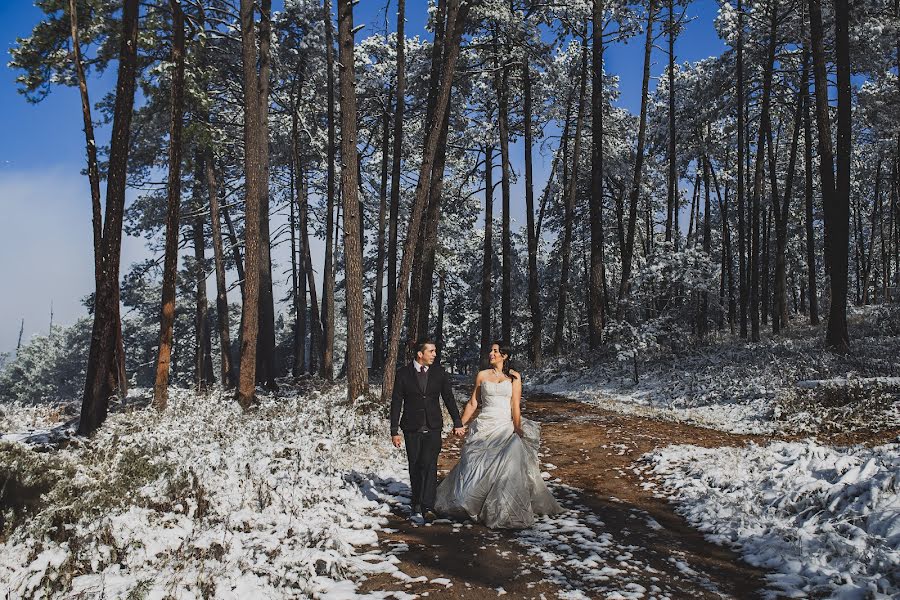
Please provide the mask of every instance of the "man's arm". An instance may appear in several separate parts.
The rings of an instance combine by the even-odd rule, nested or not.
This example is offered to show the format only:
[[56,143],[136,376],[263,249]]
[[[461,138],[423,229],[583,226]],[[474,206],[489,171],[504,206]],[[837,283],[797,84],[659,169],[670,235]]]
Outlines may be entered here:
[[445,369],[443,372],[443,384],[441,394],[448,411],[452,419],[453,423],[455,429],[461,429],[463,426],[460,416],[459,410],[454,397],[450,378]]
[[399,435],[399,423],[403,401],[403,396],[401,390],[402,387],[401,382],[402,371],[398,370],[396,374],[392,395],[390,411],[390,432],[392,437]]

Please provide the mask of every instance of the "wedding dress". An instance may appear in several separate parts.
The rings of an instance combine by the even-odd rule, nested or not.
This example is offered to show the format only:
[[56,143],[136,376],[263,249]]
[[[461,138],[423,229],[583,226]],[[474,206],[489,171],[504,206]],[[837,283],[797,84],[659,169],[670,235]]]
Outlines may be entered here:
[[540,474],[538,459],[540,425],[522,417],[523,438],[515,433],[511,413],[512,381],[505,380],[500,382],[483,381],[481,389],[480,413],[470,426],[462,450],[460,460],[438,487],[435,509],[440,513],[459,518],[469,518],[492,528],[524,528],[532,525],[537,514],[556,514],[563,511],[549,491]]

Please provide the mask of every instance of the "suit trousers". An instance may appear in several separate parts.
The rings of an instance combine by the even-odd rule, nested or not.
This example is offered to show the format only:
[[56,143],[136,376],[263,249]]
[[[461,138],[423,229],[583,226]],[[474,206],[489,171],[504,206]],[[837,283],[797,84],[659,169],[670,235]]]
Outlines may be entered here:
[[437,483],[437,466],[438,458],[441,448],[441,431],[439,427],[423,433],[418,431],[404,431],[405,444],[407,453],[411,486],[411,505],[414,511],[418,506],[425,510],[434,508]]

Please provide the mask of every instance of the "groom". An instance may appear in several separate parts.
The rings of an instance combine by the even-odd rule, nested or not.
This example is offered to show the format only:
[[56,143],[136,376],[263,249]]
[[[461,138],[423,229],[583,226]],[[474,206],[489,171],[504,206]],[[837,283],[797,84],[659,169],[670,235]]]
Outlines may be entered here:
[[441,396],[454,423],[453,433],[461,437],[465,432],[447,373],[438,365],[433,365],[436,355],[436,346],[431,339],[423,339],[415,344],[415,360],[397,370],[390,409],[390,427],[392,442],[398,449],[401,445],[401,436],[398,430],[402,429],[406,447],[412,493],[411,504],[413,521],[424,522],[424,516],[435,516],[433,511],[437,484],[437,463],[441,445],[441,432],[443,421],[439,400]]

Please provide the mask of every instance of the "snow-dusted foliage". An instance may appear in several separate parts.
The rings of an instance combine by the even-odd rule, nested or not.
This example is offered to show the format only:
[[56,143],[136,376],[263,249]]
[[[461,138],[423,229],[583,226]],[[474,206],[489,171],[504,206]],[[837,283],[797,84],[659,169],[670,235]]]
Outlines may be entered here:
[[[673,336],[673,328],[649,336],[654,344],[635,336],[635,351],[624,358],[636,356],[637,366],[619,356],[624,349],[568,355],[549,363],[529,379],[537,388],[613,409],[687,421],[718,429],[740,433],[801,432],[805,433],[879,429],[900,426],[900,372],[894,358],[900,339],[900,311],[890,306],[861,308],[852,312],[849,323],[856,339],[851,356],[823,352],[819,329],[795,323],[786,335],[765,337],[757,344],[724,337],[713,345],[690,344],[690,338]],[[640,383],[634,384],[634,368],[640,369]]]
[[693,446],[670,446],[645,456],[645,468],[658,477],[663,492],[674,497],[679,512],[714,541],[736,547],[749,563],[769,571],[767,597],[896,598],[900,591],[900,443],[874,447],[835,448],[806,441],[737,448],[706,449]]
[[0,596],[9,597],[58,598],[80,595],[115,598],[156,596],[243,598],[295,597],[354,587],[342,581],[373,572],[393,572],[396,559],[378,553],[376,530],[383,524],[387,506],[368,499],[359,489],[377,471],[381,479],[401,478],[405,469],[400,456],[391,450],[380,414],[343,403],[345,390],[293,392],[280,398],[264,397],[254,412],[244,415],[230,398],[220,394],[204,396],[172,389],[169,408],[162,416],[151,410],[132,409],[146,402],[140,389],[90,440],[71,438],[66,448],[52,453],[37,453],[21,443],[0,442],[0,467],[6,488],[19,492],[3,503],[3,543],[0,547]]

